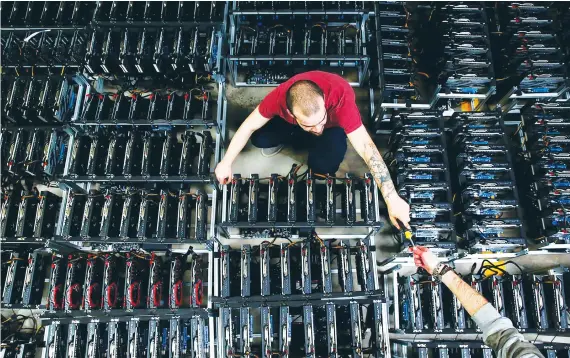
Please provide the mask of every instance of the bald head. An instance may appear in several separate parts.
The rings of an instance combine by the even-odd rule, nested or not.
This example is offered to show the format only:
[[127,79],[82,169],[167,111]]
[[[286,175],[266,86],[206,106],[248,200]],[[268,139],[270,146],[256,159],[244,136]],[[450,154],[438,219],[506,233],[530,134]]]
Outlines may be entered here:
[[287,107],[291,113],[297,117],[309,117],[314,115],[323,109],[324,103],[324,99],[323,92],[317,84],[309,80],[301,80],[294,83],[287,92],[286,97],[286,101]]

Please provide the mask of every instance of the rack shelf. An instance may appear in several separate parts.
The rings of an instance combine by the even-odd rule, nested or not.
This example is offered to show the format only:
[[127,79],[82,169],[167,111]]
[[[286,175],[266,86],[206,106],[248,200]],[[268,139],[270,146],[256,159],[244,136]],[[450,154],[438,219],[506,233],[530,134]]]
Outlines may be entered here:
[[69,183],[212,183],[212,179],[211,175],[205,175],[203,176],[190,176],[186,177],[176,176],[170,176],[166,177],[158,176],[151,176],[147,177],[137,176],[128,177],[122,176],[107,177],[97,176],[93,177],[85,176],[80,176],[75,178],[67,177],[62,177],[60,182]]

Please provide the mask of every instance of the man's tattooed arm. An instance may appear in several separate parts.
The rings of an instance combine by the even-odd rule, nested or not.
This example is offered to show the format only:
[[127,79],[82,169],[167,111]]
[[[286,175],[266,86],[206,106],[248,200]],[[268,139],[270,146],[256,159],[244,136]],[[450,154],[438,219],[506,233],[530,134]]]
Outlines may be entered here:
[[395,194],[397,195],[394,185],[391,179],[390,173],[381,155],[373,141],[371,140],[364,144],[364,148],[362,156],[371,171],[371,173],[375,179],[377,184],[380,189],[385,201],[387,201]]
[[390,173],[383,159],[374,142],[363,125],[347,135],[354,148],[363,159],[368,166],[381,192],[386,203],[391,223],[396,227],[400,229],[402,224],[409,229],[410,215],[410,209],[409,204],[404,201],[398,194],[391,179]]

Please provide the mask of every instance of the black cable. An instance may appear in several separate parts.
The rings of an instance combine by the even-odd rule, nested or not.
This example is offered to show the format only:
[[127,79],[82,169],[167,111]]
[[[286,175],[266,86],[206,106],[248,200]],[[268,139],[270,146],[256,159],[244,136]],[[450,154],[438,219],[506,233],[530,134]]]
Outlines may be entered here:
[[517,267],[520,272],[521,276],[523,274],[523,270],[522,269],[518,264],[513,261],[509,260],[504,263],[505,267],[508,264],[512,264]]

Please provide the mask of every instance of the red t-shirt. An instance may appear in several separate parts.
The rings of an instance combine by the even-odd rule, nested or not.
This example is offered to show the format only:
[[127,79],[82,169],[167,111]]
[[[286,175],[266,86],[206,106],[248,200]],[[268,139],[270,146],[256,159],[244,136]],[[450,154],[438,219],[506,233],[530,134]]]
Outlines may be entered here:
[[286,102],[286,94],[289,88],[298,80],[308,80],[312,81],[318,85],[324,94],[325,100],[325,106],[328,114],[328,118],[324,128],[338,127],[342,127],[347,135],[362,125],[360,114],[355,101],[355,95],[353,90],[347,81],[338,75],[320,71],[310,71],[293,76],[287,81],[281,84],[264,98],[259,106],[259,111],[262,116],[266,118],[272,118],[277,115],[290,123],[297,125],[297,123],[293,117],[288,114]]

